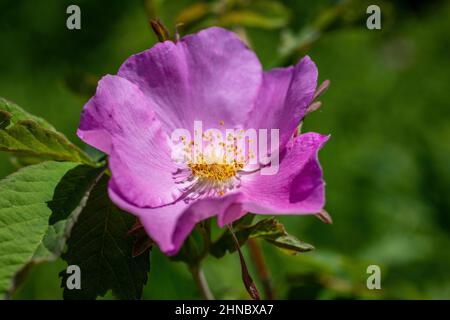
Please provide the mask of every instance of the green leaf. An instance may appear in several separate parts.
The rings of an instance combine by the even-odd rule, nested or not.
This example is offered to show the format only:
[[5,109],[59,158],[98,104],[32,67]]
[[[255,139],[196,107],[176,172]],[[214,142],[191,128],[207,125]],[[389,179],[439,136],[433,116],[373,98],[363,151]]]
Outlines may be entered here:
[[[270,219],[264,219],[253,225],[249,225],[242,222],[244,218],[241,219],[234,223],[235,235],[238,241],[240,246],[244,245],[249,238],[273,234],[278,234],[280,231],[277,229],[276,220],[272,218]],[[231,253],[236,251],[236,249],[233,238],[229,230],[227,230],[211,245],[210,251],[212,255],[218,258],[223,257],[227,251]],[[248,216],[252,217],[255,215],[250,215]]]
[[32,262],[39,262],[53,259],[58,256],[70,232],[72,224],[84,203],[84,199],[100,173],[100,169],[68,162],[44,162],[37,165],[26,167],[0,181],[0,296],[4,296],[14,288],[14,278],[18,272],[24,269]]
[[12,116],[12,114],[4,110],[0,110],[0,129],[4,129],[5,128],[10,124],[10,120]]
[[25,156],[17,154],[10,156],[10,161],[17,169],[24,167],[37,164],[42,162],[46,160],[41,157],[37,156]]
[[[58,132],[49,124],[44,120],[29,114],[16,105],[0,97],[0,151],[10,152],[18,158],[32,159],[32,162],[51,160],[77,162],[92,165],[95,165],[89,156],[71,142],[62,134]],[[17,162],[20,163],[29,163],[29,161]]]
[[[253,225],[238,222],[234,224],[235,235],[241,247],[243,245],[251,238],[261,238],[291,254],[310,251],[315,248],[311,245],[299,240],[293,236],[288,234],[282,224],[274,218],[267,218],[260,221]],[[215,240],[210,249],[210,253],[217,258],[223,257],[227,251],[231,253],[237,250],[236,249],[232,236],[227,229],[216,242]]]
[[22,120],[32,120],[39,124],[43,128],[55,131],[55,128],[43,119],[32,115],[27,112],[12,102],[0,97],[0,110],[7,112],[11,115],[11,123],[14,124]]
[[126,237],[127,233],[133,225],[135,221],[134,217],[118,209],[110,200],[107,193],[107,179],[105,176],[94,188],[86,205],[72,231],[71,236],[67,243],[67,252],[62,255],[69,265],[78,265],[81,270],[81,290],[69,290],[66,286],[66,282],[69,276],[65,271],[60,272],[65,299],[94,299],[98,296],[103,296],[111,289],[113,295],[120,299],[139,299],[142,294],[143,287],[146,282],[150,266],[149,251],[133,258],[133,249],[134,241],[132,237]]
[[225,27],[241,26],[248,27],[253,27],[265,29],[277,29],[286,26],[290,17],[290,12],[286,7],[279,2],[273,1],[256,1],[245,7],[233,9],[218,18],[219,24]]
[[266,239],[268,242],[280,248],[285,250],[287,253],[292,254],[296,254],[300,252],[306,252],[314,250],[314,246],[312,246],[312,245],[302,241],[291,235],[287,234],[285,235],[280,236],[273,238],[275,239],[269,239],[271,238]]
[[233,223],[233,227],[235,228],[242,229],[246,227],[250,227],[252,224],[255,217],[255,215],[250,213],[248,213]]
[[52,214],[49,218],[48,223],[49,224],[47,232],[41,244],[37,250],[33,258],[35,260],[50,260],[60,256],[75,224],[81,212],[86,205],[91,191],[95,186],[98,181],[103,175],[105,168],[95,168],[85,165],[80,165],[68,171],[63,177],[55,188],[52,200],[48,201],[48,207],[52,210]]
[[180,261],[184,262],[190,266],[197,266],[205,257],[208,253],[211,240],[211,221],[212,220],[208,219],[204,221],[197,224],[194,229],[184,242],[177,255],[171,257],[171,260],[176,261]]

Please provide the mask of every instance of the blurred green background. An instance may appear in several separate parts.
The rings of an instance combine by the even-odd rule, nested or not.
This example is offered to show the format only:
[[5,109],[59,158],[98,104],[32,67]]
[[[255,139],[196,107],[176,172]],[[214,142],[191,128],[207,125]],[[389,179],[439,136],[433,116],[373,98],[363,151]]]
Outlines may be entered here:
[[[363,1],[238,0],[194,1],[188,0],[120,1],[110,0],[94,1],[56,0],[32,1],[0,0],[0,95],[17,103],[29,111],[48,120],[71,139],[82,145],[75,135],[81,109],[95,88],[96,82],[103,74],[114,74],[126,58],[153,45],[156,41],[148,25],[149,18],[160,17],[172,31],[177,23],[184,22],[180,29],[182,35],[212,25],[220,25],[234,30],[247,39],[260,58],[265,68],[292,64],[308,53],[318,65],[321,80],[331,79],[331,88],[322,96],[323,107],[306,119],[303,130],[331,133],[332,138],[320,154],[327,184],[327,208],[334,220],[334,225],[325,225],[314,217],[281,218],[290,233],[316,246],[315,252],[290,257],[273,247],[263,245],[265,257],[270,268],[277,298],[290,299],[411,299],[450,298],[450,130],[450,3],[446,1]],[[170,261],[157,250],[153,250],[150,276],[143,298],[153,299],[200,298],[184,264]],[[238,256],[234,254],[219,260],[208,258],[204,267],[213,292],[220,298],[248,298],[241,280]],[[58,274],[65,266],[62,260],[33,267],[29,277],[16,293],[14,298],[37,299],[60,299],[62,295]],[[366,9],[369,4],[379,4],[382,14],[382,30],[366,29]],[[81,30],[70,31],[66,27],[66,7],[77,3],[81,9]],[[368,290],[366,269],[369,264],[380,265],[382,274],[381,290]],[[16,170],[5,154],[0,154],[0,178]]]

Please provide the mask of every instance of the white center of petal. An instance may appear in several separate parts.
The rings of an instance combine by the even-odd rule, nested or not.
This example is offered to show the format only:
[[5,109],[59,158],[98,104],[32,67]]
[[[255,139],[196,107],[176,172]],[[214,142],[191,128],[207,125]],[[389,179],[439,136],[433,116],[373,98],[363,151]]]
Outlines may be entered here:
[[191,141],[183,140],[185,156],[186,160],[183,168],[178,169],[174,176],[175,182],[180,185],[181,191],[185,194],[184,201],[189,201],[204,196],[222,196],[230,191],[240,187],[240,177],[242,172],[248,161],[249,156],[245,157],[243,149],[236,145],[236,138],[233,136],[228,136],[226,143],[221,140],[216,141],[211,134],[203,134],[203,140],[201,148],[192,140]]

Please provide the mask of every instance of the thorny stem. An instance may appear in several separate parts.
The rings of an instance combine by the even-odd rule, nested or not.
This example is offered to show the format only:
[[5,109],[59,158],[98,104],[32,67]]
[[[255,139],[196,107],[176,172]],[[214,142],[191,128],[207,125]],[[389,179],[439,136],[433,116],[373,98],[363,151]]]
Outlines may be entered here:
[[263,286],[264,294],[265,292],[266,299],[270,300],[274,300],[275,296],[272,283],[267,265],[266,265],[262,251],[257,239],[250,238],[247,242],[251,258],[254,265],[257,271],[258,276]]
[[214,296],[210,290],[208,283],[203,272],[203,271],[200,266],[196,265],[198,266],[193,266],[189,268],[195,282],[202,296],[205,300],[214,300]]

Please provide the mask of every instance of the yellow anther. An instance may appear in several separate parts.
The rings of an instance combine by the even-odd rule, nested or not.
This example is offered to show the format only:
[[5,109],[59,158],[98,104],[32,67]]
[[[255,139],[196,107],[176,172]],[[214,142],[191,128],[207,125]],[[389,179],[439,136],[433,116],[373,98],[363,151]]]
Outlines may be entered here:
[[243,163],[236,162],[230,163],[207,163],[203,161],[199,161],[201,162],[188,164],[188,165],[191,170],[193,175],[201,179],[210,180],[214,182],[223,182],[228,180],[236,176],[238,170],[242,169],[244,167]]

